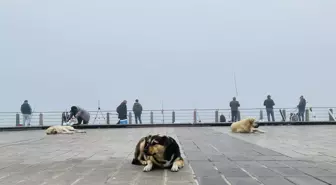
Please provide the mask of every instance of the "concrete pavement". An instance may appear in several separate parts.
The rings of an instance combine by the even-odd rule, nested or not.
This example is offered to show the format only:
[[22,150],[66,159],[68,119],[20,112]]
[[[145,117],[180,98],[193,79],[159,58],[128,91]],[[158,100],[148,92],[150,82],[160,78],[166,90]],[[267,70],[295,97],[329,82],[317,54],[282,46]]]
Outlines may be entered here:
[[[334,132],[335,126],[279,126],[275,127],[259,127],[268,132],[262,135],[258,134],[251,135],[243,134],[231,134],[228,127],[140,128],[116,129],[89,129],[86,134],[46,136],[43,130],[31,131],[0,132],[0,184],[55,185],[87,185],[92,184],[99,185],[103,184],[136,185],[146,184],[151,185],[186,185],[190,184],[213,185],[225,184],[234,185],[254,185],[258,184],[271,185],[319,185],[336,184],[336,165],[335,150],[332,146],[335,142]],[[149,133],[153,134],[158,133],[167,134],[173,137],[180,143],[182,154],[186,161],[186,166],[179,172],[175,173],[168,170],[155,170],[151,172],[142,172],[143,167],[131,165],[135,145],[140,137]]]

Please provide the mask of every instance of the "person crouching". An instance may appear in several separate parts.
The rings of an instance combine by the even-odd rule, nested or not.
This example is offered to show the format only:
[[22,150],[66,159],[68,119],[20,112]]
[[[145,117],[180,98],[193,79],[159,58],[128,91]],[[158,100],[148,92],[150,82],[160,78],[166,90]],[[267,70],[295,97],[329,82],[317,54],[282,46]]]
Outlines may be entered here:
[[77,106],[72,106],[70,112],[69,119],[68,117],[67,122],[71,120],[70,119],[74,116],[76,118],[77,118],[78,123],[73,125],[78,125],[83,123],[84,124],[88,124],[89,120],[90,120],[90,116],[89,112]]

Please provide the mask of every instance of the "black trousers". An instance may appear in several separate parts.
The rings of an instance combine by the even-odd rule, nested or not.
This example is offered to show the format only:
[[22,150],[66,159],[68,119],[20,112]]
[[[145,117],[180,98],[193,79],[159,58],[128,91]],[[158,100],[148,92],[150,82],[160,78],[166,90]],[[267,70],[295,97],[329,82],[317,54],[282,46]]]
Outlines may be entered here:
[[142,124],[141,115],[140,113],[135,113],[135,121],[137,125],[138,123],[138,119],[141,125]]
[[84,120],[80,117],[78,117],[77,116],[78,124],[82,124],[83,121],[83,124],[88,124],[88,122]]
[[238,120],[238,111],[231,111],[231,116],[232,120],[230,121],[235,122]]

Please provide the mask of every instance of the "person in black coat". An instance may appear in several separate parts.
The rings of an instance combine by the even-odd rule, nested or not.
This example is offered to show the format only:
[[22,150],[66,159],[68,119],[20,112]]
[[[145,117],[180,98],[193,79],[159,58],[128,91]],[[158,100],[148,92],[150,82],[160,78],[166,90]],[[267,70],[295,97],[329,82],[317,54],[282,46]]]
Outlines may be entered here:
[[127,101],[125,100],[117,107],[116,112],[117,110],[119,120],[117,124],[121,123],[120,122],[120,120],[128,119],[127,118]]

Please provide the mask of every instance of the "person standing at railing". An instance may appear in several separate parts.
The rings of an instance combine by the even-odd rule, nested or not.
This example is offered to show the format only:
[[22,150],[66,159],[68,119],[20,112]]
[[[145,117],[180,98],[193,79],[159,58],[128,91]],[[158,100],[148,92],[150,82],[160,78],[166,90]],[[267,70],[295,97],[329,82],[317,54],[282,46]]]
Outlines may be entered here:
[[87,111],[77,106],[72,106],[70,112],[70,114],[67,120],[68,123],[72,117],[75,116],[76,119],[77,117],[78,123],[76,124],[73,125],[78,125],[82,123],[83,121],[83,124],[88,124],[88,123],[90,119],[90,113]]
[[138,99],[136,99],[134,104],[133,106],[133,110],[135,117],[135,121],[137,125],[138,123],[138,119],[141,125],[142,124],[141,117],[142,111],[143,109],[141,104],[140,104]]
[[232,122],[236,122],[238,119],[238,107],[240,107],[240,105],[239,101],[236,100],[236,97],[233,97],[233,100],[231,101],[229,105],[230,105],[231,109],[231,114]]
[[268,121],[269,123],[270,121],[270,114],[272,117],[272,121],[274,122],[275,120],[273,107],[275,104],[273,100],[270,95],[268,95],[266,100],[264,101],[264,105],[266,108],[267,115]]
[[306,105],[306,101],[304,97],[302,96],[300,96],[300,101],[297,107],[299,112],[298,111],[299,121],[304,121],[304,116]]
[[127,102],[125,99],[117,108],[116,110],[118,114],[119,122],[118,120],[117,124],[120,124],[120,120],[128,119],[127,118]]
[[23,126],[25,126],[27,122],[27,127],[28,126],[30,126],[31,117],[32,111],[31,107],[28,102],[28,100],[25,100],[23,104],[21,106],[21,112],[23,116]]

